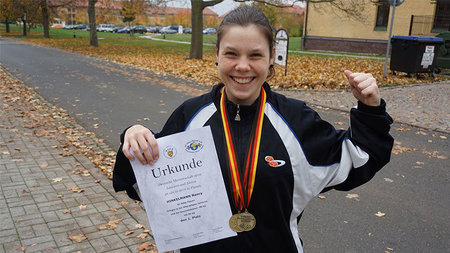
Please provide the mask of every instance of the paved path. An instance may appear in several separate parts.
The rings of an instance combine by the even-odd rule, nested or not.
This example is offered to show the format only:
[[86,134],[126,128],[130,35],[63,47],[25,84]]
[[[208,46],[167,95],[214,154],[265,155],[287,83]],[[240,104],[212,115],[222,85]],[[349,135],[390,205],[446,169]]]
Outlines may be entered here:
[[[0,153],[0,224],[0,253],[23,252],[138,252],[137,247],[145,242],[152,242],[151,235],[144,233],[145,238],[136,238],[149,227],[144,210],[122,193],[113,193],[111,181],[101,174],[89,159],[76,153],[74,149],[64,149],[64,140],[53,136],[49,137],[41,136],[38,125],[30,126],[28,114],[23,110],[37,108],[22,105],[27,102],[19,97],[22,90],[9,91],[3,79],[0,88]],[[45,102],[40,96],[36,95],[29,100],[37,101],[41,110],[46,111]],[[83,128],[60,121],[68,127]],[[137,224],[142,224],[143,228],[136,227]],[[76,243],[76,238],[83,241]],[[46,122],[40,122],[43,126]],[[72,235],[74,240],[69,239]]]
[[[393,117],[396,122],[403,123],[434,130],[450,133],[450,81],[428,84],[414,85],[395,87],[384,87],[380,89],[381,95],[387,102],[387,110]],[[348,112],[350,108],[355,105],[355,101],[350,91],[322,91],[300,90],[279,90],[279,92],[291,97],[303,100],[310,104],[341,110]]]

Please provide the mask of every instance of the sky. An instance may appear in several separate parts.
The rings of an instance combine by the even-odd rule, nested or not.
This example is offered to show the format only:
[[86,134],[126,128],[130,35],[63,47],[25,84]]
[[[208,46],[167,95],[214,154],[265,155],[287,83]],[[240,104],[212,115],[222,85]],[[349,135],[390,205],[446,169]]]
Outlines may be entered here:
[[[219,16],[233,9],[241,3],[234,2],[233,0],[224,0],[224,1],[214,6],[210,7],[209,8],[216,12]],[[168,6],[176,7],[189,8],[190,8],[190,0],[174,0],[168,2]],[[283,2],[287,3],[291,3],[294,1],[292,0],[286,0]],[[301,4],[297,3],[295,3],[299,5]]]

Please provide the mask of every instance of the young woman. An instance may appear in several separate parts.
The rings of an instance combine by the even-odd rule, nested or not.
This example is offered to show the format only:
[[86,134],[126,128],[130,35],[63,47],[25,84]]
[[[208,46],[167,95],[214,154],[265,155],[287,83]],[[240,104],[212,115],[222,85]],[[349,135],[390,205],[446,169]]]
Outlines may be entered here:
[[[354,97],[358,100],[358,107],[351,110],[351,127],[346,131],[339,131],[319,117],[317,113],[300,101],[287,98],[272,91],[265,81],[273,72],[274,52],[272,28],[263,13],[251,6],[243,6],[229,13],[222,22],[217,32],[217,67],[221,83],[213,87],[210,93],[188,100],[175,110],[160,133],[154,134],[142,125],[135,125],[127,129],[121,136],[122,146],[118,152],[114,173],[114,187],[116,191],[126,190],[131,198],[138,199],[136,182],[129,160],[135,159],[129,151],[130,147],[140,162],[152,164],[160,156],[155,138],[207,125],[211,127],[234,219],[240,219],[241,226],[232,226],[236,220],[230,222],[232,229],[238,232],[237,236],[180,250],[183,252],[303,252],[297,229],[297,223],[307,203],[320,192],[333,188],[339,190],[350,190],[370,180],[389,160],[394,139],[388,133],[393,119],[385,112],[385,102],[381,99],[375,79],[369,74],[346,72]],[[233,172],[240,173],[242,181],[231,176]]]

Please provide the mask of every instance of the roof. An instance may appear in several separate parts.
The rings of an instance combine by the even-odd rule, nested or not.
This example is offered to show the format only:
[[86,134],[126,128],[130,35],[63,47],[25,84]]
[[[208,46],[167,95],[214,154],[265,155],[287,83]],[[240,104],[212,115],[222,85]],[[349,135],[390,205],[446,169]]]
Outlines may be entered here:
[[[185,13],[189,14],[191,13],[191,9],[190,8],[186,8],[166,7],[154,7],[149,10],[149,14],[150,13],[154,15],[156,14],[163,15],[167,15],[165,14],[172,15],[176,15]],[[205,8],[204,10],[203,8],[203,15],[214,16],[218,16],[218,14],[210,9],[209,8]]]
[[305,8],[298,5],[294,5],[291,7],[286,7],[282,9],[284,9],[290,13],[293,14],[298,15],[302,15],[304,13],[305,9]]

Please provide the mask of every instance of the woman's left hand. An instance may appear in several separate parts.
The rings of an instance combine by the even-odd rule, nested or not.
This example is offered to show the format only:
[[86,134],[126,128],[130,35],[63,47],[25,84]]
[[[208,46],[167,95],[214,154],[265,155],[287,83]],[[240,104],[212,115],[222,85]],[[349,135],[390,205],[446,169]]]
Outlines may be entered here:
[[376,79],[371,74],[361,73],[353,73],[349,70],[345,70],[344,73],[349,81],[351,90],[355,98],[357,99],[366,105],[371,106],[379,106],[381,103],[381,97],[376,83]]

